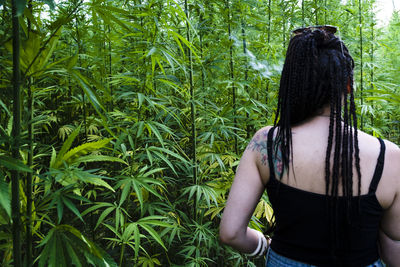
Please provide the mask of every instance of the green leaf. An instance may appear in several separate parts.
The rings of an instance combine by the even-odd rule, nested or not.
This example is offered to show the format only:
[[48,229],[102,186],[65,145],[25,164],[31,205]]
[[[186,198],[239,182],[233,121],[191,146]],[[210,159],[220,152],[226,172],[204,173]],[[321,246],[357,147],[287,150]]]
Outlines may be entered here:
[[117,267],[115,261],[103,250],[86,237],[77,229],[69,225],[59,225],[50,229],[49,233],[42,241],[38,247],[44,246],[44,247],[39,256],[39,267],[49,266],[50,267],[69,267],[72,263],[76,266],[88,266],[111,267]]
[[84,156],[80,157],[72,162],[75,164],[91,162],[101,162],[106,161],[113,162],[117,162],[121,163],[125,165],[127,165],[129,164],[125,161],[119,158],[110,156],[102,155],[87,155],[89,156]]
[[162,137],[159,131],[155,126],[150,123],[145,124],[153,131],[161,145],[162,146],[164,147],[164,142]]
[[116,138],[116,135],[110,130],[108,126],[108,122],[106,117],[107,113],[103,114],[103,112],[107,112],[106,111],[99,101],[98,98],[95,93],[91,90],[91,86],[88,82],[86,78],[81,75],[78,71],[74,70],[70,71],[70,72],[72,76],[79,84],[83,90],[84,92],[88,97],[97,114],[101,117],[102,124],[109,134],[115,138]]
[[60,162],[54,167],[56,168],[64,161],[68,163],[68,164],[72,164],[73,163],[75,159],[77,159],[81,156],[92,152],[98,150],[108,144],[108,143],[113,139],[109,138],[108,139],[104,139],[99,141],[86,143],[72,149],[65,153]]
[[76,253],[72,246],[67,242],[65,245],[66,248],[69,256],[71,259],[71,263],[75,265],[77,267],[81,267],[83,266],[81,262],[84,262],[83,257],[80,257],[80,255]]
[[107,208],[107,209],[103,211],[98,220],[96,224],[95,229],[99,226],[108,215],[114,210],[115,210],[115,207],[111,207]]
[[73,203],[67,198],[63,198],[63,201],[66,206],[83,222],[84,222],[83,218],[82,218],[80,213]]
[[1,99],[0,100],[0,105],[4,110],[5,112],[6,110],[7,115],[10,116],[11,116],[11,114],[7,107]]
[[78,126],[68,137],[66,141],[64,142],[62,147],[58,154],[54,163],[54,165],[50,165],[51,168],[57,168],[54,166],[59,166],[63,163],[62,162],[61,160],[65,153],[68,151],[72,144],[75,138],[76,138],[80,131],[81,126]]
[[145,223],[137,223],[150,234],[156,242],[160,244],[166,251],[167,249],[164,244],[161,238],[158,234],[152,227]]
[[0,166],[3,166],[7,168],[7,169],[20,171],[23,172],[27,172],[32,173],[32,170],[26,165],[21,161],[17,159],[3,155],[0,155]]
[[135,248],[135,259],[139,258],[138,257],[140,245],[140,235],[139,228],[137,226],[134,228],[134,232]]
[[63,216],[64,207],[63,200],[61,196],[60,196],[56,199],[58,199],[57,203],[57,207],[58,223],[62,222],[61,221]]
[[120,198],[119,205],[120,207],[123,204],[131,190],[131,183],[127,182],[129,183],[125,183],[123,189],[122,188],[122,193]]
[[52,147],[52,151],[50,163],[50,166],[54,166],[56,159],[56,152],[54,148],[55,147]]
[[9,217],[10,219],[11,217],[11,202],[9,189],[9,185],[2,179],[0,179],[0,204],[6,212]]

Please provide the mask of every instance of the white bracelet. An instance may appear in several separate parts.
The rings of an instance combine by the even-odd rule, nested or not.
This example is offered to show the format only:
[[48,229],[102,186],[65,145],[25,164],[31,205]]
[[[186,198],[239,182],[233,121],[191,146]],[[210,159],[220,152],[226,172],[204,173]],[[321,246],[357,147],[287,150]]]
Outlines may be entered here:
[[267,240],[263,234],[261,232],[257,231],[258,239],[258,244],[256,248],[251,254],[247,254],[247,256],[253,257],[254,256],[258,257],[262,256],[265,252],[268,246],[269,245]]

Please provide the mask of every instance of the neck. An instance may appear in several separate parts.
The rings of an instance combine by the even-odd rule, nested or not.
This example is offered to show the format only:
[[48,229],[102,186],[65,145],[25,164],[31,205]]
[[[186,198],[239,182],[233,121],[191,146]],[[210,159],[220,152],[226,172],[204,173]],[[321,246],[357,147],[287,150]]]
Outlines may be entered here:
[[321,108],[321,109],[316,112],[316,116],[326,117],[330,117],[331,111],[330,105],[325,105],[325,106]]

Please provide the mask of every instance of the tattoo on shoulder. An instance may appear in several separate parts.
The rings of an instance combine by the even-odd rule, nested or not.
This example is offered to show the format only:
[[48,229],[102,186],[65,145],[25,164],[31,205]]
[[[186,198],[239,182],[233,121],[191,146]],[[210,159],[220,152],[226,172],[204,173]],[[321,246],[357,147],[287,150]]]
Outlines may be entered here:
[[267,165],[268,163],[268,159],[267,144],[267,140],[268,130],[264,130],[260,133],[256,134],[253,138],[249,143],[246,149],[247,150],[256,151],[260,153],[261,155],[261,162],[263,165]]
[[[249,143],[246,149],[247,150],[256,151],[260,153],[262,165],[267,166],[268,164],[268,155],[267,142],[268,130],[265,130],[260,133],[256,134],[253,138]],[[283,168],[282,152],[279,144],[275,144],[275,153],[273,153],[273,158],[272,160],[274,168],[275,173],[277,177],[281,177],[285,172]]]

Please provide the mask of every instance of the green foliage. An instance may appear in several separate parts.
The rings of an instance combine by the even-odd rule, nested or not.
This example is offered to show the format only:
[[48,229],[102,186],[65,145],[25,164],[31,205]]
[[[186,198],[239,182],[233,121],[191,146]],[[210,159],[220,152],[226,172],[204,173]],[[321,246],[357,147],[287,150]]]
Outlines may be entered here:
[[[0,39],[4,45],[0,49],[0,252],[2,267],[12,264],[10,189],[10,172],[17,169],[21,174],[20,200],[23,224],[20,235],[25,237],[29,225],[32,229],[33,258],[38,266],[117,266],[155,266],[259,266],[263,261],[251,260],[219,243],[217,236],[219,222],[241,153],[256,130],[273,122],[282,65],[291,30],[303,25],[330,24],[338,26],[340,36],[348,46],[356,62],[355,79],[358,107],[365,131],[400,143],[399,77],[400,63],[400,30],[399,13],[394,13],[388,26],[381,27],[376,24],[373,0],[333,1],[237,1],[185,1],[166,0],[148,1],[77,1],[32,0],[30,6],[24,1],[17,1],[21,31],[22,100],[23,105],[21,137],[12,136],[12,101],[10,92],[12,72],[12,46],[10,1],[0,1],[3,6]],[[249,225],[260,230],[268,229],[272,213],[268,198],[265,194],[258,204]],[[20,160],[10,157],[14,138],[21,138]],[[29,134],[29,123],[33,123],[33,135]],[[29,105],[29,91],[32,96],[32,109]],[[32,213],[28,215],[29,203]],[[33,185],[28,187],[29,178]]]
[[90,241],[77,229],[69,225],[59,225],[50,229],[46,237],[40,243],[39,247],[43,247],[38,263],[38,266],[56,266],[58,267],[75,265],[76,266],[101,266],[108,267],[117,266],[117,264],[100,248]]

